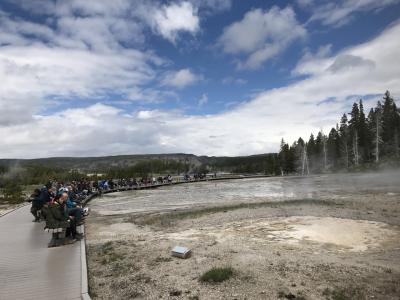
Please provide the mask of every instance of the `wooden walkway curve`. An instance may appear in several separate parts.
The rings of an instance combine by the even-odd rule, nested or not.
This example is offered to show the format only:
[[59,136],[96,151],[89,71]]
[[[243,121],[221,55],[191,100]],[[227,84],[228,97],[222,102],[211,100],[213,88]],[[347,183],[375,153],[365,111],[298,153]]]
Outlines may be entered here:
[[86,274],[82,273],[81,259],[82,247],[84,247],[84,242],[77,242],[71,245],[53,248],[46,248],[50,238],[50,234],[44,231],[44,223],[32,223],[33,216],[30,213],[30,205],[26,205],[0,217],[0,300],[47,299],[82,299],[82,293],[87,287],[82,286],[82,282],[86,285]]
[[[54,300],[90,299],[88,292],[85,244],[84,240],[65,246],[53,248],[46,248],[51,237],[49,233],[43,231],[44,223],[33,223],[29,205],[26,205],[0,217],[0,300],[23,300],[27,299]],[[185,182],[181,181],[169,183],[131,187],[123,187],[116,189],[103,191],[103,193],[140,189],[150,189],[170,185],[190,183],[205,181],[270,177],[261,175],[254,176],[233,176]],[[95,197],[97,193],[85,198],[85,204]]]

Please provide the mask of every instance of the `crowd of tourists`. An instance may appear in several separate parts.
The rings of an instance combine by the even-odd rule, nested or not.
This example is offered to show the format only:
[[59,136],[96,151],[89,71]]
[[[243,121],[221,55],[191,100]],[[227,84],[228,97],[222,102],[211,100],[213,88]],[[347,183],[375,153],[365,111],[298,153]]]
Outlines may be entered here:
[[101,191],[106,190],[112,190],[114,189],[130,187],[130,188],[143,186],[161,184],[172,183],[173,179],[171,175],[168,175],[164,177],[160,176],[156,178],[157,177],[143,177],[139,179],[135,178],[110,179],[106,179],[98,181],[93,182],[93,188]]
[[87,196],[93,193],[93,183],[89,181],[81,180],[83,181],[66,183],[53,181],[48,182],[45,186],[40,189],[35,189],[30,198],[32,204],[31,208],[31,212],[34,217],[34,222],[46,221],[45,229],[61,229],[65,230],[65,236],[62,240],[63,244],[68,244],[76,241],[82,239],[82,234],[77,232],[77,227],[83,224],[88,213],[87,209],[83,208],[83,202]]
[[[206,174],[200,173],[196,173],[191,175],[187,174],[182,176],[173,178],[171,175],[152,177],[131,178],[113,179],[106,179],[98,181],[93,182],[93,188],[100,191],[108,190],[112,190],[122,188],[132,188],[153,185],[169,184],[175,181],[181,182],[185,182],[196,181],[206,179]],[[215,179],[216,174],[211,176]]]
[[84,224],[85,217],[88,213],[88,209],[83,207],[85,200],[90,194],[97,193],[101,194],[104,191],[121,189],[126,188],[139,188],[145,186],[154,185],[171,184],[174,180],[186,182],[202,180],[206,178],[206,174],[193,174],[192,176],[188,175],[173,179],[171,175],[155,177],[143,177],[139,179],[134,178],[108,179],[91,181],[84,179],[80,181],[64,182],[50,181],[40,189],[35,189],[29,200],[32,204],[31,208],[31,212],[34,217],[34,222],[46,221],[45,229],[64,229],[65,235],[62,240],[62,244],[66,244],[73,243],[83,237],[77,230],[77,226]]

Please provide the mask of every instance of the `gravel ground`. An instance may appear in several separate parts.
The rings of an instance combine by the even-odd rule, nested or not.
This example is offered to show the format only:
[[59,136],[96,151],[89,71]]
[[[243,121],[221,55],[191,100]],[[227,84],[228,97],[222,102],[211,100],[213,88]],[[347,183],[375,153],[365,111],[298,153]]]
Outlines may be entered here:
[[[296,198],[300,193],[277,199],[262,195],[255,200],[242,205],[237,201],[225,201],[197,206],[164,210],[154,210],[105,215],[103,207],[93,202],[92,212],[87,221],[88,258],[90,293],[94,299],[318,299],[400,299],[400,186],[395,184],[385,185],[367,184],[363,189],[351,184],[340,184],[341,188],[327,189],[324,183],[329,177],[315,179],[323,184],[308,199]],[[205,283],[200,280],[201,275],[213,267],[233,267],[234,273],[231,278],[221,283]],[[193,252],[189,259],[171,257],[170,252],[175,245],[190,247]],[[110,203],[104,197],[101,201],[110,209]],[[374,176],[368,175],[368,180],[375,180]],[[285,184],[290,184],[290,179],[285,178]],[[109,201],[117,201],[114,195]]]

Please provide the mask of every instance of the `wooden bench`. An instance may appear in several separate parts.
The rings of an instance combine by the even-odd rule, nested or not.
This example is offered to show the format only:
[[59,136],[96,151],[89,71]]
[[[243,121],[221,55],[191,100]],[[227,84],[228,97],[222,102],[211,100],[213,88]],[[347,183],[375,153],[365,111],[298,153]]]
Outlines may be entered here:
[[45,228],[44,230],[47,232],[52,233],[52,237],[48,245],[49,248],[54,247],[56,247],[64,245],[65,238],[66,232],[66,228]]

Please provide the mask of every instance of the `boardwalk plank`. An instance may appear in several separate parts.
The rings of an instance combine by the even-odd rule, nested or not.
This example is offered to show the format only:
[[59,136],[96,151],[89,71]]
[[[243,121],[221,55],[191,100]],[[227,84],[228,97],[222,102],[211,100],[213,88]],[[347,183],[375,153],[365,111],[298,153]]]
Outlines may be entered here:
[[81,299],[81,254],[80,243],[56,248],[46,248],[51,236],[43,230],[44,223],[33,223],[31,215],[29,211],[30,206],[25,206],[0,218],[0,300],[17,299]]

